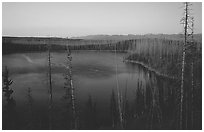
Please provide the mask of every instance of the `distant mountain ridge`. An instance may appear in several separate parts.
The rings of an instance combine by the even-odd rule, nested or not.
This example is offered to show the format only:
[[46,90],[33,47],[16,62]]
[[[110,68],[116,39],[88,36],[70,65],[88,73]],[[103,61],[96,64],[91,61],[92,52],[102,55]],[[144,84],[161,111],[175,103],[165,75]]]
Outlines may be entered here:
[[[72,37],[69,39],[76,39],[93,40],[128,40],[132,39],[149,38],[157,38],[175,40],[180,40],[184,39],[184,35],[182,34],[151,34],[139,35],[130,34],[126,35],[91,35],[76,37]],[[194,34],[194,39],[199,42],[202,42],[202,34]]]

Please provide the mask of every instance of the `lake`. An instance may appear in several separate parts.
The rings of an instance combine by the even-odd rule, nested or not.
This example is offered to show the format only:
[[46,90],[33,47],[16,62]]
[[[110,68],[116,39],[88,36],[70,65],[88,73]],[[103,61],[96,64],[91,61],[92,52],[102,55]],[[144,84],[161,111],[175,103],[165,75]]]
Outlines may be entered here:
[[[76,108],[79,119],[80,129],[113,129],[113,122],[114,118],[111,114],[111,99],[114,95],[117,104],[117,80],[122,101],[127,102],[128,107],[126,110],[128,116],[126,116],[126,129],[156,129],[161,128],[161,124],[167,124],[164,129],[173,129],[174,121],[174,112],[169,112],[169,107],[175,107],[174,102],[173,104],[175,94],[173,88],[175,85],[171,80],[160,77],[150,72],[146,69],[136,64],[127,63],[123,62],[124,53],[105,52],[95,51],[74,51],[72,54],[72,69],[76,100]],[[22,121],[19,125],[23,129],[28,129],[23,122],[25,121],[28,116],[27,112],[28,102],[28,87],[31,91],[30,94],[32,98],[32,110],[35,120],[35,129],[48,129],[47,118],[48,120],[47,113],[49,101],[48,69],[48,52],[35,52],[33,53],[23,53],[3,55],[2,60],[3,70],[6,65],[9,69],[10,77],[13,81],[11,87],[14,91],[12,95],[16,103],[16,110]],[[66,102],[63,97],[65,96],[66,90],[64,87],[66,68],[66,52],[51,52],[52,77],[53,95],[53,129],[66,129],[66,125],[62,125],[64,122],[62,118],[67,118],[63,112],[66,108]],[[90,116],[88,111],[89,107],[94,108],[95,111],[94,120],[88,119]],[[5,101],[3,96],[3,106]],[[115,127],[117,130],[117,122]]]

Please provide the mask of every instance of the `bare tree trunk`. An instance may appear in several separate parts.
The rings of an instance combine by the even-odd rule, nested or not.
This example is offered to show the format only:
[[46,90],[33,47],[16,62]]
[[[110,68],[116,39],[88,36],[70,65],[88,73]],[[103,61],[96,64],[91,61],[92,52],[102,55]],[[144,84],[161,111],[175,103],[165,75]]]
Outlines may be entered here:
[[187,30],[188,26],[187,28],[188,24],[188,4],[186,1],[185,6],[185,21],[184,26],[185,24],[184,30],[185,34],[184,32],[185,38],[183,48],[182,58],[182,62],[181,77],[181,91],[180,95],[181,93],[180,98],[180,129],[183,129],[183,106],[184,90],[184,81],[185,65],[185,59],[186,53],[185,49],[187,42],[187,34],[188,36]]
[[194,37],[193,39],[194,35],[193,37],[194,33],[194,18],[192,17],[191,21],[192,19],[192,37],[191,35],[192,43],[192,55],[191,70],[191,129],[193,129],[194,123],[193,125],[194,121],[193,123],[194,119],[194,110],[193,106],[194,102],[194,51],[195,53],[194,48]]
[[123,108],[123,123],[124,129],[126,127],[127,119],[127,111],[126,106],[128,102],[126,101],[128,101],[127,98],[127,79],[126,82],[125,93],[124,91],[125,95],[124,94]]
[[116,86],[117,90],[118,104],[119,116],[120,126],[122,130],[123,128],[123,120],[122,113],[121,100],[120,92],[119,87],[118,75],[117,70],[118,72],[117,63],[117,57],[116,53],[117,55],[116,50],[116,44],[115,46],[115,56],[116,70]]
[[193,80],[194,76],[194,72],[193,74],[194,68],[193,64],[194,65],[193,61],[191,64],[191,76],[192,80],[191,81],[192,84],[191,89],[191,129],[193,129],[193,127],[194,121],[193,123],[194,117],[194,110],[193,106],[194,102],[194,78]]
[[34,126],[33,122],[34,124],[33,111],[33,100],[31,92],[32,92],[30,88],[28,88],[27,95],[27,101],[28,99],[27,106],[28,107],[27,110],[28,114],[26,120],[26,129],[33,129],[33,124]]
[[67,48],[67,54],[68,64],[67,68],[69,76],[69,82],[71,90],[71,99],[72,113],[72,127],[73,129],[77,129],[77,120],[76,115],[75,100],[75,91],[72,78],[72,62],[71,64],[72,59],[70,50],[68,49],[68,45]]
[[113,89],[112,91],[110,103],[111,116],[112,124],[112,128],[114,129],[116,125],[117,122],[116,122],[118,118],[117,117],[117,103],[115,99],[115,94]]
[[52,106],[53,108],[52,104],[53,106],[52,93],[52,82],[51,69],[52,71],[51,67],[51,63],[50,50],[51,47],[49,43],[48,46],[48,61],[49,75],[49,128],[51,131],[52,127]]

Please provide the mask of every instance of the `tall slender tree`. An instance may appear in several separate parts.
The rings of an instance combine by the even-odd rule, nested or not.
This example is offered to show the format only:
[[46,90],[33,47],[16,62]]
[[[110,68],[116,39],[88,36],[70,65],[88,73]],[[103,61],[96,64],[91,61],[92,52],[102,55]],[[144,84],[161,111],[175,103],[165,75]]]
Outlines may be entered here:
[[47,45],[48,49],[48,69],[49,83],[49,129],[52,129],[52,112],[53,106],[52,91],[52,74],[51,61],[51,57],[50,52],[51,46],[49,42],[49,40]]
[[194,119],[194,111],[193,107],[194,101],[194,54],[195,50],[194,39],[193,34],[194,36],[194,17],[192,17],[191,21],[192,19],[192,26],[191,24],[192,28],[192,31],[191,36],[192,34],[191,39],[192,47],[192,51],[191,55],[192,53],[192,57],[191,60],[192,58],[191,65],[191,129],[193,129]]
[[117,121],[119,117],[118,115],[119,113],[118,114],[117,103],[115,98],[115,94],[113,89],[112,88],[112,92],[110,100],[110,113],[112,125],[113,130],[116,126],[117,122]]
[[115,46],[115,58],[116,72],[116,83],[117,97],[118,104],[119,116],[120,128],[123,129],[123,121],[122,106],[122,100],[120,91],[119,86],[118,73],[117,58],[117,43]]
[[66,77],[68,82],[67,81],[67,85],[68,83],[71,91],[70,94],[71,92],[71,101],[72,117],[72,123],[71,125],[72,129],[77,129],[78,125],[77,127],[77,119],[76,110],[75,95],[75,88],[73,83],[72,74],[72,58],[70,49],[68,48],[68,44],[66,48],[67,52],[67,65],[66,67],[67,73]]
[[[188,32],[192,29],[190,23],[191,23],[190,18],[191,20],[190,13],[190,6],[193,5],[188,2],[185,2],[184,5],[184,16],[181,20],[181,21],[184,26],[184,41],[182,51],[182,59],[181,76],[181,81],[180,98],[180,112],[179,125],[180,129],[184,129],[184,126],[188,127],[187,126],[188,119],[187,115],[186,116],[185,120],[186,122],[186,124],[183,123],[184,119],[183,115],[185,115],[185,113],[187,114],[187,109],[188,109],[187,102],[187,89],[184,89],[185,80],[186,60],[186,51],[189,45],[189,39],[190,33]],[[184,110],[184,96],[185,98],[185,103],[186,101],[185,106],[186,106]]]

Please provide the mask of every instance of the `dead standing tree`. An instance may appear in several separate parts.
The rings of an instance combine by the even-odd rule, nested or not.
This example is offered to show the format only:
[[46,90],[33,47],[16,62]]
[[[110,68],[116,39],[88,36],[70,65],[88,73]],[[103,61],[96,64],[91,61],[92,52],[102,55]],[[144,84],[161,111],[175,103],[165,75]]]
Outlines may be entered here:
[[73,129],[77,129],[78,125],[77,127],[77,120],[76,111],[75,96],[75,91],[73,83],[72,74],[72,58],[70,48],[69,50],[68,46],[66,47],[67,53],[67,64],[66,68],[67,72],[66,77],[65,77],[67,81],[67,83],[69,86],[70,93],[71,95],[70,94],[71,99],[70,97],[71,101],[71,109],[72,113],[71,128]]
[[49,42],[49,40],[47,45],[48,51],[48,69],[49,83],[49,128],[51,131],[52,127],[52,112],[53,106],[52,91],[52,76],[51,61],[51,57],[50,52],[51,46]]
[[[189,42],[188,44],[189,36],[192,35],[188,32],[193,29],[192,28],[190,24],[191,23],[190,10],[190,6],[193,5],[187,2],[185,2],[184,5],[184,16],[181,20],[181,24],[185,25],[184,26],[184,40],[182,52],[182,59],[181,76],[181,81],[180,98],[180,109],[179,116],[180,114],[179,119],[179,125],[180,129],[183,129],[184,127],[184,119],[183,114],[184,116],[184,110],[187,114],[187,101],[186,104],[186,110],[184,107],[184,98],[185,96],[187,100],[187,93],[184,91],[187,91],[187,89],[184,89],[185,77],[186,58],[186,53],[188,46],[189,48]],[[186,121],[187,123],[187,119],[186,117]]]
[[117,94],[118,106],[119,116],[120,128],[123,129],[123,120],[122,105],[122,98],[119,87],[118,73],[117,58],[117,43],[115,46],[115,58],[116,72],[116,88]]
[[192,57],[190,58],[192,59],[191,62],[191,127],[193,130],[194,124],[193,126],[194,122],[194,111],[193,107],[194,101],[194,56],[196,48],[195,47],[193,35],[194,35],[194,17],[192,17],[191,22],[192,20],[192,25],[190,26],[192,26],[191,41],[192,46],[191,50],[192,48],[191,53]]
[[110,100],[110,111],[112,126],[112,128],[115,129],[117,124],[118,118],[119,116],[118,115],[119,113],[117,107],[117,103],[115,97],[115,93],[113,89],[112,88],[112,92]]
[[196,43],[195,43],[193,35],[194,35],[194,17],[192,17],[188,20],[190,20],[191,27],[188,28],[191,30],[191,34],[187,35],[190,37],[188,43],[188,45],[186,47],[186,57],[187,55],[186,64],[187,62],[186,66],[189,70],[189,73],[188,78],[190,79],[192,79],[187,82],[185,82],[189,84],[188,90],[187,88],[186,91],[186,101],[185,106],[186,104],[186,110],[185,115],[186,117],[185,122],[186,120],[185,128],[188,129],[193,129],[194,111],[194,91],[195,93],[194,86],[195,88],[194,79],[194,63],[195,63],[197,59],[196,54]]

